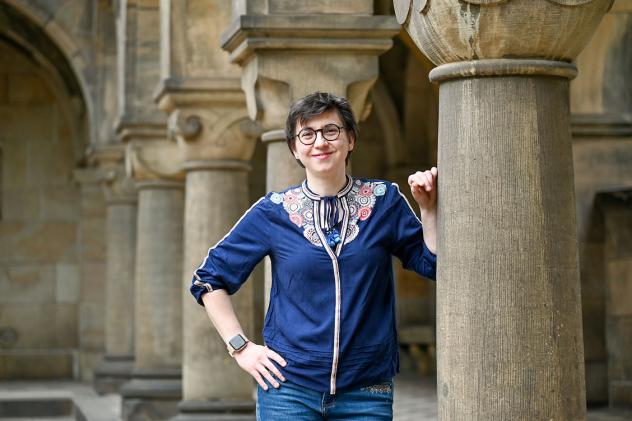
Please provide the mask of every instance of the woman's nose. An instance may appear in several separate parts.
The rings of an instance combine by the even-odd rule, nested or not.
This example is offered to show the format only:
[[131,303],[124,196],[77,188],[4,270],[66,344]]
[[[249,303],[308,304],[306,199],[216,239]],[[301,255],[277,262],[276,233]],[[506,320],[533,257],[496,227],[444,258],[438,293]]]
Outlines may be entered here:
[[316,134],[316,138],[314,144],[314,146],[320,146],[327,145],[328,142],[324,137],[322,133],[322,131],[317,131]]

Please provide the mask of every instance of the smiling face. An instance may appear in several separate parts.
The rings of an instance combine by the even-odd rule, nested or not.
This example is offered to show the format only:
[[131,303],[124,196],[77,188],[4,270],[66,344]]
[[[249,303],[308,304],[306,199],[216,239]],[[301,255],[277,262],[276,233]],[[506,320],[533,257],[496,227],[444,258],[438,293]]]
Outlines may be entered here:
[[[300,142],[298,138],[294,138],[293,145],[293,154],[304,166],[308,175],[314,175],[320,177],[335,177],[345,173],[346,159],[349,152],[354,149],[355,137],[353,131],[342,128],[338,139],[333,141],[328,141],[324,139],[321,131],[317,132],[316,141],[311,145],[305,145]],[[301,130],[308,127],[314,130],[318,130],[329,124],[334,124],[341,127],[345,127],[337,111],[334,109],[326,111],[319,115],[314,117],[303,124],[299,121],[296,122],[295,136],[299,134]]]

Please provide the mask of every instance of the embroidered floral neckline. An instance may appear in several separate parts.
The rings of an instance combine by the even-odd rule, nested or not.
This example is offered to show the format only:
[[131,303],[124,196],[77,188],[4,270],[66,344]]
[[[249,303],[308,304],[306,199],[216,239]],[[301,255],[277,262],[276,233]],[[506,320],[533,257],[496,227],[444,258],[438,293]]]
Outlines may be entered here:
[[[352,242],[358,235],[360,231],[359,222],[369,220],[378,197],[383,196],[386,192],[386,185],[381,181],[364,181],[347,176],[347,184],[336,196],[341,201],[343,209],[342,226],[340,233],[340,242],[336,247],[336,254],[340,253],[342,245]],[[291,222],[303,230],[304,237],[314,245],[323,248],[323,242],[327,241],[324,236],[321,227],[316,225],[320,223],[318,211],[322,197],[308,189],[306,179],[301,185],[280,193],[275,192],[271,194],[270,199],[274,204],[282,204]]]

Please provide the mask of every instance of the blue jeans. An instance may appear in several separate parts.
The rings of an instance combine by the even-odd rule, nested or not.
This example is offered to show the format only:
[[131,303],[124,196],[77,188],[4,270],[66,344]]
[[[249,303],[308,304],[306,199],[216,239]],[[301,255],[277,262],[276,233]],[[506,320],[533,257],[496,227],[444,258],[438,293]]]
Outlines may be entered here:
[[314,421],[337,420],[372,421],[391,421],[393,417],[393,381],[386,381],[375,385],[338,393],[334,395],[314,391],[286,381],[277,390],[270,386],[266,392],[259,385],[256,409],[257,413],[257,421]]

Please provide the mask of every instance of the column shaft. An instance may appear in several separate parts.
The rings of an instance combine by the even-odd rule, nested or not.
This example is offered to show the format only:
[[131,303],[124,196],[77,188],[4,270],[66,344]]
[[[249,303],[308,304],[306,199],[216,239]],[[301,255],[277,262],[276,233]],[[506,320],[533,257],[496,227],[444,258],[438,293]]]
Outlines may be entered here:
[[136,257],[136,368],[148,370],[179,367],[181,359],[181,337],[182,325],[180,284],[182,249],[183,212],[184,194],[181,183],[169,182],[147,182],[140,185],[138,213],[138,237]]
[[107,206],[106,239],[107,252],[105,305],[106,323],[106,354],[103,361],[95,370],[94,388],[99,393],[117,393],[122,384],[130,380],[133,367],[134,353],[134,303],[136,227],[137,208],[135,200],[109,201]]
[[[183,401],[226,400],[252,400],[252,381],[228,354],[225,344],[213,327],[203,308],[194,303],[189,291],[193,272],[204,259],[209,248],[221,240],[248,208],[248,184],[247,173],[243,167],[231,170],[221,169],[198,169],[187,172],[186,185],[185,223],[184,292],[184,341],[183,376],[185,380],[183,387]],[[237,294],[231,297],[234,309],[246,334],[252,333],[252,285],[248,280],[241,288]]]
[[115,202],[108,204],[107,212],[107,230],[106,239],[107,243],[106,294],[107,309],[106,314],[106,353],[112,356],[133,357],[134,349],[134,266],[136,239],[136,225],[137,207],[135,202]]
[[[439,256],[437,295],[439,416],[445,420],[531,420],[538,419],[585,420],[583,353],[571,145],[569,128],[568,79],[560,76],[572,72],[567,65],[551,63],[543,67],[524,61],[523,76],[509,76],[519,71],[520,61],[499,60],[443,66],[433,71],[440,80],[443,67],[452,66],[453,79],[443,81],[440,87],[439,150],[438,161],[442,180],[439,185]],[[489,70],[488,63],[497,70],[496,77],[463,77],[468,68],[477,66]],[[542,70],[541,77],[529,73]]]
[[160,180],[139,182],[135,284],[135,362],[132,381],[122,386],[122,419],[127,420],[150,420],[167,419],[177,414],[177,403],[180,399],[182,386],[180,368],[182,352],[182,303],[181,299],[182,243],[184,191],[182,182]]

